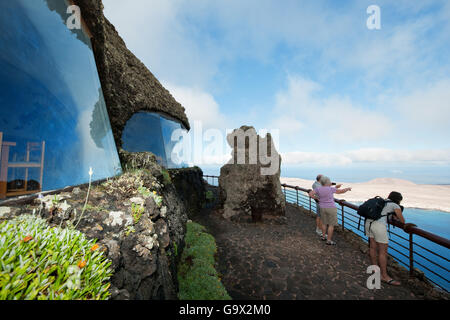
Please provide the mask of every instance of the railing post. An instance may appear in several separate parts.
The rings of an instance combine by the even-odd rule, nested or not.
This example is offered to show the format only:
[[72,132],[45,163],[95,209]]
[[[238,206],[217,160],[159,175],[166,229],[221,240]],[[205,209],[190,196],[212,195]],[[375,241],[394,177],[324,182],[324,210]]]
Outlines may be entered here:
[[414,273],[414,269],[413,246],[413,234],[411,231],[409,234],[409,262],[410,276],[412,277]]
[[342,230],[343,232],[345,228],[344,227],[344,206],[342,202],[340,203],[341,205],[342,221]]
[[307,194],[308,194],[309,202],[309,210],[311,214],[312,212],[312,208],[311,195],[310,197],[309,192],[312,190],[308,189]]
[[299,206],[299,200],[298,189],[296,186],[296,202],[298,208]]

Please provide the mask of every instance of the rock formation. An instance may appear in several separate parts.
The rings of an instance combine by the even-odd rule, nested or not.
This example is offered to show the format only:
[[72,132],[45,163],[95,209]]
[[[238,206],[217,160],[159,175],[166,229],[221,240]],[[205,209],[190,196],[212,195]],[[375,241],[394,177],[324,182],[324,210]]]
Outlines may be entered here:
[[219,191],[220,201],[223,208],[223,217],[235,220],[248,220],[257,221],[285,215],[285,199],[281,189],[280,178],[281,157],[279,155],[274,146],[272,136],[268,133],[264,139],[258,135],[253,127],[244,126],[235,130],[227,136],[227,140],[231,148],[233,149],[232,154],[233,158],[225,165],[220,169],[219,186]]
[[195,214],[201,211],[205,203],[205,197],[206,187],[203,178],[203,174],[202,170],[198,167],[190,167],[192,168],[171,169],[167,170],[169,171],[171,180],[177,191],[181,200],[182,200],[185,205],[187,212],[188,218],[192,218]]

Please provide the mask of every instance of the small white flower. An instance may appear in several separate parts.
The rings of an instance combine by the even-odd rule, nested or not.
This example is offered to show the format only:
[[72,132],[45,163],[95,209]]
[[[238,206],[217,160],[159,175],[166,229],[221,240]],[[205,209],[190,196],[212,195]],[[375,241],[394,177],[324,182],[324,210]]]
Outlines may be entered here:
[[166,217],[167,209],[166,205],[165,207],[164,205],[160,210],[161,217],[164,217],[162,218]]
[[68,208],[72,207],[68,204],[67,205],[67,201],[65,199],[64,203],[63,203],[59,205],[60,209],[64,212],[68,210]]
[[70,276],[67,281],[66,284],[69,289],[73,289],[75,290],[80,288],[81,282],[80,276],[81,272],[81,271],[79,267],[75,265],[72,265],[68,267],[67,272]]

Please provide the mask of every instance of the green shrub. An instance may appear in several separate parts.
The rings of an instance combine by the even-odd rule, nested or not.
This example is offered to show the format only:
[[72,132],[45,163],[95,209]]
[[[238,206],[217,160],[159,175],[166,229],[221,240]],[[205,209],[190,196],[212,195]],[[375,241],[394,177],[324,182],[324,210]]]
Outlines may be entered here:
[[138,188],[138,192],[145,198],[148,198],[151,194],[151,193],[149,189],[143,186],[141,186]]
[[164,169],[162,169],[161,171],[162,177],[163,175],[164,184],[170,184],[172,183],[170,175],[168,171]]
[[141,217],[145,210],[143,206],[139,204],[132,203],[132,215],[134,223],[137,224],[139,221]]
[[211,190],[208,190],[207,192],[206,190],[205,197],[208,202],[210,202],[214,200],[214,195],[212,191]]
[[215,255],[217,251],[215,240],[211,235],[206,233],[204,227],[196,223],[190,222],[187,225],[187,230],[185,238],[185,247],[182,254],[178,270],[179,292],[179,299],[184,300],[232,300],[223,285],[215,268]]
[[102,253],[94,240],[89,240],[79,231],[68,228],[50,227],[44,219],[31,215],[24,215],[0,224],[0,300],[39,299],[61,300],[86,299],[105,300],[109,295],[108,289],[110,285],[109,280],[113,272],[109,269],[111,264]]
[[175,257],[179,256],[178,255],[178,247],[176,242],[173,243],[173,248]]

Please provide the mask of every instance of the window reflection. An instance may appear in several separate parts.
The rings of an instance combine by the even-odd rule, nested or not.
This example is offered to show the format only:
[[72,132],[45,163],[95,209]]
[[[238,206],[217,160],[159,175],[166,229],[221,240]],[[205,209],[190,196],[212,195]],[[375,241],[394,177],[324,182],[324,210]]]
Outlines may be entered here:
[[172,158],[172,151],[176,143],[181,143],[181,140],[172,141],[172,133],[176,130],[185,130],[185,128],[178,122],[156,113],[144,112],[140,112],[133,115],[127,123],[122,134],[122,146],[124,150],[131,152],[142,152],[149,151],[154,154],[160,164],[168,168],[176,168],[185,167],[188,165]]
[[57,3],[67,8],[65,1],[35,0],[16,0],[14,1],[0,1],[0,128],[1,159],[0,197],[35,192],[39,190],[50,190],[87,182],[89,167],[94,167],[94,180],[110,177],[120,173],[120,164],[112,134],[89,37],[83,31],[73,32],[68,29],[61,14],[66,10],[50,11]]

